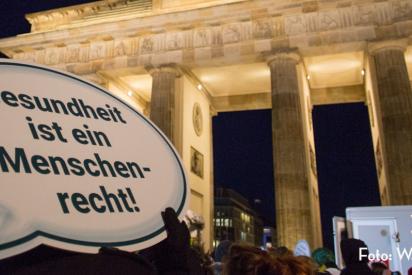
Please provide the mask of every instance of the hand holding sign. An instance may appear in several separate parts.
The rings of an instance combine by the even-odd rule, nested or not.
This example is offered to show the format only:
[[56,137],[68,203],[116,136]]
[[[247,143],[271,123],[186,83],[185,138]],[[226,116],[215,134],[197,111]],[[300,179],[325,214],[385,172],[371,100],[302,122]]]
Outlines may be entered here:
[[153,124],[126,104],[103,90],[72,75],[42,67],[0,59],[0,131],[5,134],[0,135],[0,203],[2,212],[8,213],[6,221],[0,221],[0,259],[29,249],[41,243],[84,252],[95,252],[101,246],[115,246],[127,250],[136,250],[155,244],[165,237],[165,229],[159,213],[167,206],[173,206],[178,215],[182,215],[187,203],[187,182],[180,160],[170,143]]

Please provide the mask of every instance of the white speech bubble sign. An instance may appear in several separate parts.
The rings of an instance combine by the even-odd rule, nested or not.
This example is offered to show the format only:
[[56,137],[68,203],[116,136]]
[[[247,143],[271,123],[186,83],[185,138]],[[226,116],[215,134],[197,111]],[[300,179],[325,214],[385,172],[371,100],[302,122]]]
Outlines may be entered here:
[[95,252],[102,246],[118,247],[130,251],[146,248],[164,239],[166,234],[160,213],[167,207],[172,207],[182,218],[188,203],[187,181],[182,163],[172,145],[157,127],[129,105],[98,86],[67,73],[37,65],[0,59],[0,259],[21,253],[43,243],[61,248],[83,252]]

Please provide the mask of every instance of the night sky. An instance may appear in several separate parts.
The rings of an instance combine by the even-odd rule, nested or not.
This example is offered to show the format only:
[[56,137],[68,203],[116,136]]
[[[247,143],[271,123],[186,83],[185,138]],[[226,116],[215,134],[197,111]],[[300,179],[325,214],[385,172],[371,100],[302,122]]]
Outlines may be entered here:
[[[345,216],[345,208],[351,206],[380,205],[367,110],[363,103],[338,105],[318,106],[314,108],[313,115],[321,207],[321,211],[324,241],[325,246],[333,249],[332,236],[332,216]],[[221,113],[213,119],[215,178],[215,185],[233,188],[249,199],[252,204],[255,199],[260,199],[261,203],[256,206],[264,218],[266,224],[274,225],[274,184],[271,133],[271,117],[270,110],[258,110],[241,112]],[[0,37],[7,37],[29,32],[29,25],[24,18],[24,14],[55,8],[90,2],[86,0],[62,0],[58,1],[42,0],[17,0],[13,1],[0,1]]]

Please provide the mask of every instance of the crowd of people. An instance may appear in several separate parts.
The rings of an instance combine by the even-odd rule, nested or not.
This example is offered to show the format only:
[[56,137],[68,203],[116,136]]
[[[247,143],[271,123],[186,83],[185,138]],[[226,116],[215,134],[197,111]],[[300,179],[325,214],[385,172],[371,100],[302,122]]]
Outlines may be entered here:
[[216,249],[211,254],[203,253],[199,247],[195,248],[190,245],[190,233],[185,223],[179,221],[174,210],[168,207],[162,215],[167,233],[167,239],[145,250],[133,253],[111,248],[101,248],[98,254],[86,254],[66,251],[43,245],[25,253],[0,261],[0,274],[15,275],[35,275],[39,274],[62,275],[68,274],[83,275],[123,275],[132,274],[155,275],[327,275],[376,275],[401,274],[389,270],[385,263],[369,263],[367,258],[359,258],[360,249],[367,247],[363,241],[355,239],[346,239],[341,241],[341,251],[345,266],[341,271],[336,267],[333,253],[325,248],[319,248],[312,251],[306,241],[299,241],[293,250],[283,247],[264,249],[243,244],[233,243],[227,240],[221,241]]
[[341,242],[341,246],[342,256],[346,266],[341,270],[336,266],[333,252],[325,248],[319,248],[311,251],[306,241],[299,241],[293,251],[285,247],[272,248],[265,250],[251,246],[235,244],[228,241],[224,241],[220,243],[215,252],[214,263],[210,266],[212,271],[204,274],[225,275],[311,275],[380,275],[401,274],[398,272],[391,272],[386,263],[380,262],[368,263],[367,257],[359,258],[359,254],[362,248],[368,248],[363,241],[355,239],[346,239]]

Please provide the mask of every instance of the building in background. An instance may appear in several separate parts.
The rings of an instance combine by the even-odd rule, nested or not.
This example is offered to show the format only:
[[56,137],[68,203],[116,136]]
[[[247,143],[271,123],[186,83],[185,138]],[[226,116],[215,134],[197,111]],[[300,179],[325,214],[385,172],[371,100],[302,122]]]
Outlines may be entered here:
[[263,228],[263,224],[262,220],[256,212],[251,207],[246,198],[233,190],[222,188],[215,188],[214,207],[214,234],[215,238],[212,245],[215,247],[223,240],[229,240],[233,242],[242,242],[258,246],[262,246]]
[[262,245],[264,248],[277,247],[277,245],[276,232],[274,228],[269,226],[264,226],[263,231],[263,236]]

